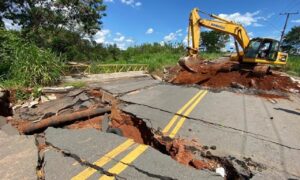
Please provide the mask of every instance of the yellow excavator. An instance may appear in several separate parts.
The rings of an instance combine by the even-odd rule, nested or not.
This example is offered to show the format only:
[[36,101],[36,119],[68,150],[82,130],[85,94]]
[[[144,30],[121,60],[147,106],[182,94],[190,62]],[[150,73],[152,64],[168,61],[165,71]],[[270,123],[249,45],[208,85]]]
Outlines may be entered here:
[[201,27],[204,27],[231,35],[234,39],[236,49],[236,53],[234,53],[230,56],[230,60],[234,61],[238,61],[239,69],[246,69],[250,70],[256,74],[262,75],[266,74],[270,72],[270,65],[285,65],[287,62],[288,54],[280,51],[280,42],[276,40],[268,38],[254,38],[250,40],[247,32],[244,27],[240,24],[220,17],[215,15],[202,12],[208,15],[214,19],[202,19],[199,14],[200,10],[196,8],[191,11],[189,20],[188,35],[188,45],[187,56],[180,59],[179,64],[184,68],[188,70],[193,72],[197,72],[195,66],[201,61],[199,57],[199,51],[201,39]]

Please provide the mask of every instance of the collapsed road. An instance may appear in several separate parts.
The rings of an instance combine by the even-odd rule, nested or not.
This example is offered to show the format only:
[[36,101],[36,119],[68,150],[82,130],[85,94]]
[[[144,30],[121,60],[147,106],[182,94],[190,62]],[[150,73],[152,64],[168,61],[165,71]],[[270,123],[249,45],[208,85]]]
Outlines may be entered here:
[[[147,75],[140,76],[104,82],[98,81],[89,82],[89,87],[85,89],[69,90],[65,93],[52,94],[46,94],[47,100],[35,100],[14,107],[14,115],[1,119],[0,141],[1,145],[0,175],[6,179],[140,179],[221,179],[225,178],[230,179],[300,179],[300,147],[298,141],[300,137],[299,106],[300,101],[299,94],[288,94],[283,98],[270,98],[248,95],[239,90],[238,93],[230,91],[212,91],[196,86],[178,86],[156,80]],[[72,113],[89,112],[96,109],[104,110],[111,107],[111,111],[104,111],[99,114],[88,114],[77,119],[68,117],[73,121],[67,121],[51,123],[51,118],[67,116]],[[31,129],[41,122],[48,122],[48,127],[40,126],[34,131],[26,132],[27,136],[18,134],[28,127]]]

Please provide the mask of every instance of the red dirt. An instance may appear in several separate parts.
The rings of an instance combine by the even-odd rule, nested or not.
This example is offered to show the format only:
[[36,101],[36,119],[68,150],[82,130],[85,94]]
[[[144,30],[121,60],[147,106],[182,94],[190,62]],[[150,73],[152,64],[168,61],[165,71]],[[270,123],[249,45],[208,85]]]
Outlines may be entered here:
[[193,141],[189,141],[182,139],[175,139],[171,141],[161,141],[161,143],[165,145],[167,150],[167,151],[173,159],[182,164],[191,166],[197,169],[205,169],[214,170],[217,168],[218,164],[215,160],[205,159],[201,160],[196,158],[194,153],[186,147],[194,147],[192,148],[199,150],[197,151],[202,151],[202,146],[197,143],[198,142]]
[[205,169],[209,169],[210,168],[208,163],[206,163],[200,160],[194,159],[188,163],[193,167],[197,169],[202,169],[200,170]]
[[[110,115],[111,121],[111,126],[114,128],[119,128],[123,132],[123,136],[133,139],[136,142],[142,144],[147,144],[147,140],[143,139],[141,132],[145,133],[148,132],[145,128],[147,128],[146,125],[142,124],[145,123],[140,119],[136,119],[131,116],[124,113],[120,110],[118,109],[116,104],[113,104],[112,106],[111,113],[111,117]],[[145,129],[145,131],[141,131],[144,129]]]
[[[237,85],[242,86],[246,88],[252,88],[266,91],[277,90],[285,92],[289,92],[292,90],[300,91],[300,85],[297,83],[292,81],[289,77],[280,75],[275,72],[270,75],[266,75],[262,77],[253,76],[251,72],[242,70],[238,71],[234,71],[226,72],[223,70],[225,66],[226,67],[234,66],[235,64],[231,62],[225,62],[220,63],[200,63],[196,68],[201,72],[197,73],[190,72],[183,69],[179,70],[169,81],[175,84],[196,84],[211,88],[224,88],[233,87]],[[172,73],[172,71],[169,72]]]
[[97,90],[91,90],[87,92],[90,96],[95,97],[101,98],[103,95],[101,91]]
[[101,125],[103,117],[101,116],[97,117],[94,117],[94,118],[83,121],[80,121],[76,122],[73,124],[66,126],[66,128],[71,129],[80,129],[93,128],[99,130],[101,130]]
[[127,114],[118,109],[116,103],[113,103],[111,111],[111,126],[114,128],[119,128],[123,132],[123,136],[133,139],[137,143],[149,145],[162,152],[171,156],[173,159],[182,164],[191,166],[197,169],[206,169],[213,170],[217,167],[218,163],[215,161],[207,159],[203,160],[196,159],[194,153],[190,150],[187,149],[187,147],[192,147],[201,150],[203,147],[194,141],[188,141],[181,139],[176,139],[164,138],[160,136],[153,134],[151,130],[147,127],[145,122],[142,120]]

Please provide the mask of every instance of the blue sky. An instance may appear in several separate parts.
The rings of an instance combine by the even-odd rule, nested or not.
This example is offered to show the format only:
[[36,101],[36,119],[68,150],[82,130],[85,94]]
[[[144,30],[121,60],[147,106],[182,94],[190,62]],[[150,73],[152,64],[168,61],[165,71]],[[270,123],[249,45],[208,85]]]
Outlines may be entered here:
[[[103,18],[103,22],[102,31],[97,33],[93,38],[98,42],[110,44],[115,43],[122,49],[136,44],[156,42],[181,42],[185,39],[189,13],[195,6],[206,12],[216,14],[232,20],[238,21],[244,25],[251,37],[264,37],[279,38],[285,20],[285,16],[278,15],[283,12],[300,11],[300,0],[253,0],[249,1],[241,0],[227,0],[225,1],[217,0],[143,0],[103,0],[107,6],[107,17]],[[293,26],[300,25],[300,15],[295,15],[290,18],[287,31]],[[207,17],[202,15],[203,19]]]

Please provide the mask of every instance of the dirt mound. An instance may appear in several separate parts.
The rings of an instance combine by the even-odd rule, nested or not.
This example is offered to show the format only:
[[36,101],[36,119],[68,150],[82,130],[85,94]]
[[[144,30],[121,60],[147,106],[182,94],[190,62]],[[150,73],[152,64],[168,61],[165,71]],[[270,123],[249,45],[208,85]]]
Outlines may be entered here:
[[231,88],[246,89],[253,89],[265,91],[276,91],[287,92],[300,93],[300,84],[291,79],[290,77],[281,75],[279,72],[274,71],[270,74],[263,76],[255,76],[251,71],[243,69],[235,70],[235,68],[238,64],[229,61],[225,62],[212,63],[204,61],[198,65],[193,69],[197,69],[199,72],[197,73],[191,72],[177,66],[170,68],[168,72],[168,77],[165,79],[168,81],[175,84],[181,84],[188,85],[195,84],[210,88],[217,89]]

